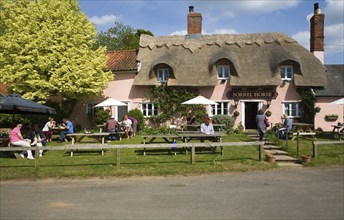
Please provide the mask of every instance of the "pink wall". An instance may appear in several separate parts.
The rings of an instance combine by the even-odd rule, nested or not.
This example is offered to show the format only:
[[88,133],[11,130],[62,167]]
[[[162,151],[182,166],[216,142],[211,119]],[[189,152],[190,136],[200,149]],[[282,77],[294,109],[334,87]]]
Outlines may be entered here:
[[[314,123],[315,121],[315,128],[321,128],[325,131],[332,131],[333,127],[330,126],[332,125],[336,125],[338,122],[343,123],[344,121],[344,105],[332,104],[330,104],[330,103],[339,99],[341,97],[329,97],[325,98],[317,98],[315,106],[317,106],[321,108],[320,112],[316,113]],[[329,114],[337,114],[339,118],[335,121],[326,121],[324,116]]]

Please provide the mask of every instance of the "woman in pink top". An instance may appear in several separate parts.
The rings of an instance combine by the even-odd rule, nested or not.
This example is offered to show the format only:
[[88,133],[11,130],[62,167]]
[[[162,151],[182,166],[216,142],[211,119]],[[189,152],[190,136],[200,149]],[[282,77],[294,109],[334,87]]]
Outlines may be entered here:
[[[17,124],[16,127],[11,130],[10,135],[10,143],[15,146],[22,147],[31,147],[30,144],[31,141],[27,139],[24,139],[22,135],[20,130],[22,126],[22,124]],[[27,150],[27,158],[31,160],[35,158],[33,156],[31,150]],[[20,155],[23,159],[25,157],[24,154],[24,152],[20,153]]]

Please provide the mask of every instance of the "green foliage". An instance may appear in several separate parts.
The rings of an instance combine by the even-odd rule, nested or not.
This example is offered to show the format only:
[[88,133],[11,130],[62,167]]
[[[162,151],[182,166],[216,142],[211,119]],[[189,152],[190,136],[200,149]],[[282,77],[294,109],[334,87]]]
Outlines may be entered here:
[[268,111],[265,112],[265,114],[268,118],[269,117],[272,115],[272,112],[268,110]]
[[315,109],[315,97],[312,92],[310,88],[306,88],[298,87],[297,90],[301,98],[301,108],[302,110],[301,117],[300,121],[303,122],[313,124],[314,122],[314,117],[316,112]]
[[109,117],[109,111],[107,110],[102,109],[98,109],[95,113],[93,120],[93,125],[98,125],[106,123]]
[[146,97],[150,102],[157,103],[159,107],[159,115],[157,116],[150,117],[149,120],[157,125],[158,125],[167,121],[172,121],[173,123],[176,119],[187,115],[189,111],[193,112],[197,119],[203,118],[206,112],[204,105],[186,105],[180,104],[183,102],[192,98],[196,97],[198,93],[197,90],[186,88],[179,88],[164,86],[161,86],[152,88],[151,93],[146,95]]
[[136,30],[130,26],[128,25],[124,25],[121,23],[116,21],[115,20],[114,27],[108,29],[107,31],[99,33],[97,37],[96,41],[94,45],[94,48],[98,48],[102,46],[104,46],[109,50],[121,50],[138,49],[139,47],[139,42],[141,33],[142,34],[147,34],[153,36],[153,34],[149,31],[148,31],[141,29]]
[[128,115],[134,117],[138,122],[137,126],[137,130],[139,131],[144,129],[144,116],[140,110],[138,109],[133,109],[128,112]]
[[233,131],[234,123],[235,121],[231,116],[227,115],[216,115],[212,117],[212,120],[214,124],[225,124],[226,126],[226,131],[231,132]]
[[3,0],[0,12],[0,81],[10,85],[10,89],[28,99],[43,102],[52,94],[56,94],[66,99],[80,99],[98,95],[102,92],[107,85],[107,83],[114,76],[109,72],[104,72],[106,61],[106,57],[105,48],[101,47],[96,50],[92,50],[96,35],[96,30],[93,24],[89,22],[87,17],[80,9],[77,0],[62,1],[56,0],[38,0],[34,1],[30,0]]

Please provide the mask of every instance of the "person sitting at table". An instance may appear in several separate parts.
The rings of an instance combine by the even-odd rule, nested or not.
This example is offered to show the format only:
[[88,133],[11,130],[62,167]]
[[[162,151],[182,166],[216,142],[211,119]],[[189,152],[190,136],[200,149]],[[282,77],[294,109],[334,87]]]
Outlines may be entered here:
[[[207,116],[205,116],[204,121],[201,125],[201,133],[208,134],[212,134],[214,133],[214,129],[212,123],[210,123],[210,118]],[[211,139],[211,140],[214,138],[209,138],[201,137],[201,142],[204,142],[205,139]]]
[[282,128],[279,129],[279,138],[283,138],[287,137],[287,133],[292,129],[292,123],[291,118],[290,120],[287,114],[283,114],[282,119],[283,120],[284,120]]
[[[11,130],[10,135],[10,141],[11,145],[17,146],[20,147],[31,147],[30,145],[31,141],[28,139],[24,139],[21,133],[22,124],[20,123],[19,123]],[[32,154],[32,152],[31,150],[27,150],[27,159],[31,160],[35,159]],[[19,154],[21,158],[25,158],[24,153],[25,152],[23,152]]]
[[187,120],[187,124],[189,125],[196,124],[196,119],[192,113],[193,112],[189,112],[189,114],[186,120]]
[[59,138],[59,141],[57,142],[62,142],[64,141],[68,142],[66,138],[65,140],[65,135],[67,134],[74,133],[74,130],[72,122],[69,119],[65,118],[64,117],[61,127],[62,127],[66,130],[61,131]]
[[56,123],[52,117],[50,117],[49,116],[48,121],[44,126],[42,130],[46,138],[46,142],[51,142],[52,134],[53,134],[52,127],[53,129],[56,125]]
[[[113,115],[107,120],[106,125],[107,132],[116,132],[118,127],[118,122],[116,121],[114,116]],[[115,138],[113,134],[110,134],[109,136],[109,140],[115,140]]]
[[[31,144],[31,146],[36,146],[41,147],[46,146],[46,142],[44,132],[39,127],[36,123],[35,125],[34,123],[33,128],[30,134]],[[43,153],[43,150],[39,150],[39,157],[42,157]]]
[[124,127],[125,135],[126,133],[127,138],[130,138],[132,134],[132,130],[131,125],[132,125],[132,121],[130,120],[128,115],[124,115],[124,117],[122,123]]

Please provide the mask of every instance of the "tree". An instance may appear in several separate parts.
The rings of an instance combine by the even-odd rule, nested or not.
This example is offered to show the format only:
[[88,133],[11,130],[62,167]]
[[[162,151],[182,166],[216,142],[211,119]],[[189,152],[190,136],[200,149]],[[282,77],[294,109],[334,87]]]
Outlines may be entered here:
[[63,1],[55,0],[51,0],[47,1],[43,0],[18,0],[14,1],[10,0],[0,0],[0,82],[9,84],[12,91],[21,94],[26,98],[37,101],[44,102],[52,94],[60,95],[65,100],[81,99],[100,94],[112,78],[112,73],[104,71],[106,62],[106,52],[104,47],[100,47],[96,50],[92,50],[95,40],[97,32],[93,24],[88,21],[87,16],[82,13],[76,0]]
[[142,33],[143,34],[147,34],[153,36],[153,34],[149,31],[142,29],[135,30],[135,29],[127,25],[123,25],[122,23],[116,21],[114,27],[110,28],[106,31],[99,34],[98,34],[96,42],[93,48],[97,48],[101,46],[106,46],[108,51],[115,50],[119,50],[138,49],[139,47],[139,39]]

